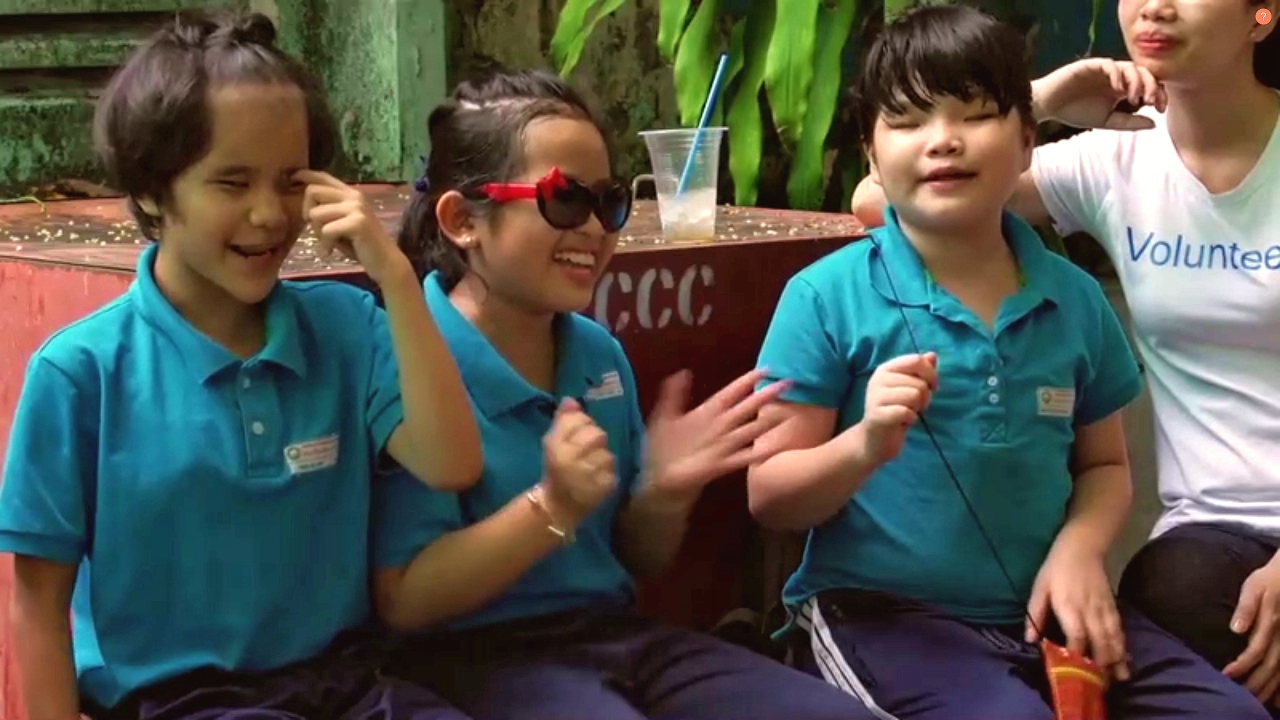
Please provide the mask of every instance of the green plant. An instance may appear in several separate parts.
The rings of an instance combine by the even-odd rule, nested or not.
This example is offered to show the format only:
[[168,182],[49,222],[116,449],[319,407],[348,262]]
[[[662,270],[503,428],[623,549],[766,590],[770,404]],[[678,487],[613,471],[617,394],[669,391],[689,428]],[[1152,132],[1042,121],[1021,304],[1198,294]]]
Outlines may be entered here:
[[[790,161],[786,192],[792,209],[820,209],[828,176],[838,172],[845,182],[862,161],[860,157],[841,168],[829,168],[827,140],[847,78],[844,73],[847,45],[851,42],[856,19],[881,5],[880,0],[747,0],[745,12],[732,13],[733,0],[659,0],[659,29],[656,41],[661,57],[672,66],[681,125],[696,125],[713,78],[719,54],[728,51],[730,58],[724,90],[712,122],[728,126],[729,169],[734,183],[736,205],[756,204],[766,131],[771,122]],[[589,37],[602,20],[622,8],[628,0],[566,0],[550,45],[551,60],[561,76],[568,76],[578,64]],[[890,19],[921,0],[882,0],[883,15]],[[1083,0],[1091,3],[1090,48],[1104,4],[1103,0]]]

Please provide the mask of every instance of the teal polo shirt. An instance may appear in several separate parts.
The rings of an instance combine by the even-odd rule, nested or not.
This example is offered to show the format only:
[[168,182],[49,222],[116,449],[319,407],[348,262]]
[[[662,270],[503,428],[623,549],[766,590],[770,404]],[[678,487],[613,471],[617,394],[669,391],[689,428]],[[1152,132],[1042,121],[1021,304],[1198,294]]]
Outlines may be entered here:
[[202,666],[246,672],[276,669],[316,656],[343,630],[368,619],[368,524],[372,467],[403,412],[386,318],[369,293],[343,283],[279,283],[266,301],[267,343],[258,355],[243,361],[192,327],[163,296],[152,274],[157,245],[142,252],[135,281],[123,296],[51,336],[30,360],[12,429],[0,492],[0,551],[80,566],[73,596],[73,645],[80,692],[106,708],[138,689]]
[[575,398],[607,436],[617,471],[618,490],[579,525],[574,543],[556,551],[536,564],[506,593],[479,610],[448,625],[457,629],[605,604],[629,604],[634,598],[634,583],[613,550],[613,529],[619,511],[639,478],[644,431],[632,369],[620,345],[602,326],[577,313],[559,315],[554,321],[557,345],[555,392],[550,394],[531,385],[511,367],[479,330],[454,307],[435,272],[423,281],[429,308],[461,371],[480,429],[484,454],[484,471],[478,485],[458,495],[436,492],[401,471],[375,482],[374,553],[378,567],[405,568],[421,550],[442,535],[484,520],[536,485],[544,474],[542,439],[551,428],[553,414],[562,397]]
[[1140,373],[1126,336],[1100,284],[1071,262],[1047,250],[1032,227],[1007,213],[1002,227],[1024,277],[1021,289],[1002,303],[993,329],[932,280],[890,207],[884,227],[807,267],[788,281],[758,359],[773,380],[788,378],[795,383],[785,400],[837,410],[837,433],[855,425],[863,415],[867,384],[875,368],[893,358],[916,352],[903,318],[904,311],[922,351],[938,354],[939,387],[924,415],[1018,588],[1013,593],[929,438],[918,423],[910,429],[900,455],[874,472],[838,514],[810,531],[802,563],[785,585],[784,600],[793,610],[817,592],[842,588],[880,590],[926,602],[962,619],[987,623],[1020,622],[1034,578],[1064,520],[1073,482],[1068,463],[1076,427],[1099,421],[1128,405],[1140,392]]

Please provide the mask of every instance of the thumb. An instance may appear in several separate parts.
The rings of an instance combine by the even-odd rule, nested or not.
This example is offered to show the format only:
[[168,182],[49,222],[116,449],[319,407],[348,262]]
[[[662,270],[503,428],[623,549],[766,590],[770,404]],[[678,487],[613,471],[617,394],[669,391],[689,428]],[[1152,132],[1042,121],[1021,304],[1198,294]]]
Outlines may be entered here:
[[581,406],[576,400],[570,397],[566,397],[561,400],[555,412],[555,417],[558,418],[573,412],[581,411]]
[[1230,628],[1235,634],[1245,634],[1253,624],[1257,616],[1261,603],[1262,595],[1261,584],[1246,582],[1242,588],[1239,600],[1231,621]]
[[650,417],[651,420],[663,418],[677,417],[683,413],[687,405],[692,383],[692,373],[687,370],[682,370],[663,380],[659,388],[657,399]]
[[937,367],[937,362],[938,358],[937,353],[932,351],[924,354],[923,357],[925,361],[931,366],[935,368]]
[[1154,121],[1148,117],[1131,113],[1119,112],[1114,112],[1108,116],[1103,125],[1103,128],[1112,130],[1133,131],[1150,129],[1155,127]]
[[1027,618],[1025,624],[1025,642],[1030,643],[1035,643],[1041,640],[1039,629],[1045,627],[1049,608],[1049,596],[1046,587],[1043,583],[1037,583],[1033,590],[1027,609]]

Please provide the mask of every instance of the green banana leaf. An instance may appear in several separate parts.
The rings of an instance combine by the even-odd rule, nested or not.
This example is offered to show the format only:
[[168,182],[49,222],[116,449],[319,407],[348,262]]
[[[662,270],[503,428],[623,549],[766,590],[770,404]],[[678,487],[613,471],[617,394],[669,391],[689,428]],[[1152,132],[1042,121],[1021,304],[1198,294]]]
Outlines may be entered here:
[[858,5],[857,0],[835,0],[834,7],[825,5],[818,10],[816,49],[814,57],[814,73],[801,133],[793,155],[787,187],[790,206],[795,209],[820,209],[824,198],[825,162],[826,139],[836,112],[838,100],[844,85],[843,70],[843,52],[852,28]]
[[685,27],[685,22],[690,10],[691,0],[661,0],[659,7],[659,29],[657,43],[660,56],[664,62],[671,63],[674,59],[679,42]]
[[1089,44],[1087,54],[1092,55],[1094,51],[1099,23],[1100,23],[1104,10],[1104,0],[1093,0],[1091,20],[1088,31]]
[[884,0],[884,19],[886,23],[892,20],[905,12],[912,7],[922,3],[917,0]]
[[718,63],[720,38],[716,25],[719,13],[719,0],[702,0],[684,33],[676,53],[673,70],[677,104],[682,127],[694,127],[698,124]]
[[588,40],[601,20],[613,14],[625,4],[627,0],[568,0],[559,16],[556,30],[550,42],[550,52],[552,61],[561,76],[567,78],[577,66]]
[[764,138],[764,121],[760,97],[765,75],[768,50],[775,30],[776,0],[752,0],[746,16],[739,23],[742,27],[741,51],[733,55],[743,58],[741,76],[726,114],[729,146],[729,169],[735,185],[735,205],[750,206],[756,204]]
[[795,147],[801,135],[814,71],[814,58],[819,8],[823,0],[785,0],[786,11],[777,15],[776,24],[766,57],[765,84],[775,127],[788,150]]

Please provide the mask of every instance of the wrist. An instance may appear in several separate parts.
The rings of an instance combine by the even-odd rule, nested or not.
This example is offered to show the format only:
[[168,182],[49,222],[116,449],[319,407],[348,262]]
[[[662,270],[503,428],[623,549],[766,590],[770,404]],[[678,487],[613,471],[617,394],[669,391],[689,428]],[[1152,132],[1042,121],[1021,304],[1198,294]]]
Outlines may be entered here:
[[864,421],[860,421],[839,435],[836,440],[843,466],[852,468],[859,472],[868,474],[883,464],[883,459],[878,456],[874,450],[873,431]]
[[632,496],[631,503],[642,504],[648,511],[662,515],[686,515],[691,512],[701,495],[701,486],[691,490],[684,490],[678,491],[664,488],[661,481],[655,481],[656,476],[647,474],[642,479]]
[[422,289],[412,264],[402,253],[397,253],[398,257],[388,263],[388,267],[379,269],[377,276],[370,273],[370,278],[379,286],[385,299],[397,295],[418,296],[422,295]]
[[1110,543],[1089,528],[1069,521],[1059,532],[1053,544],[1051,552],[1062,552],[1082,558],[1104,562],[1109,550]]
[[1033,120],[1038,124],[1052,120],[1052,113],[1046,101],[1046,94],[1044,83],[1044,78],[1032,81],[1031,88],[1031,109]]

